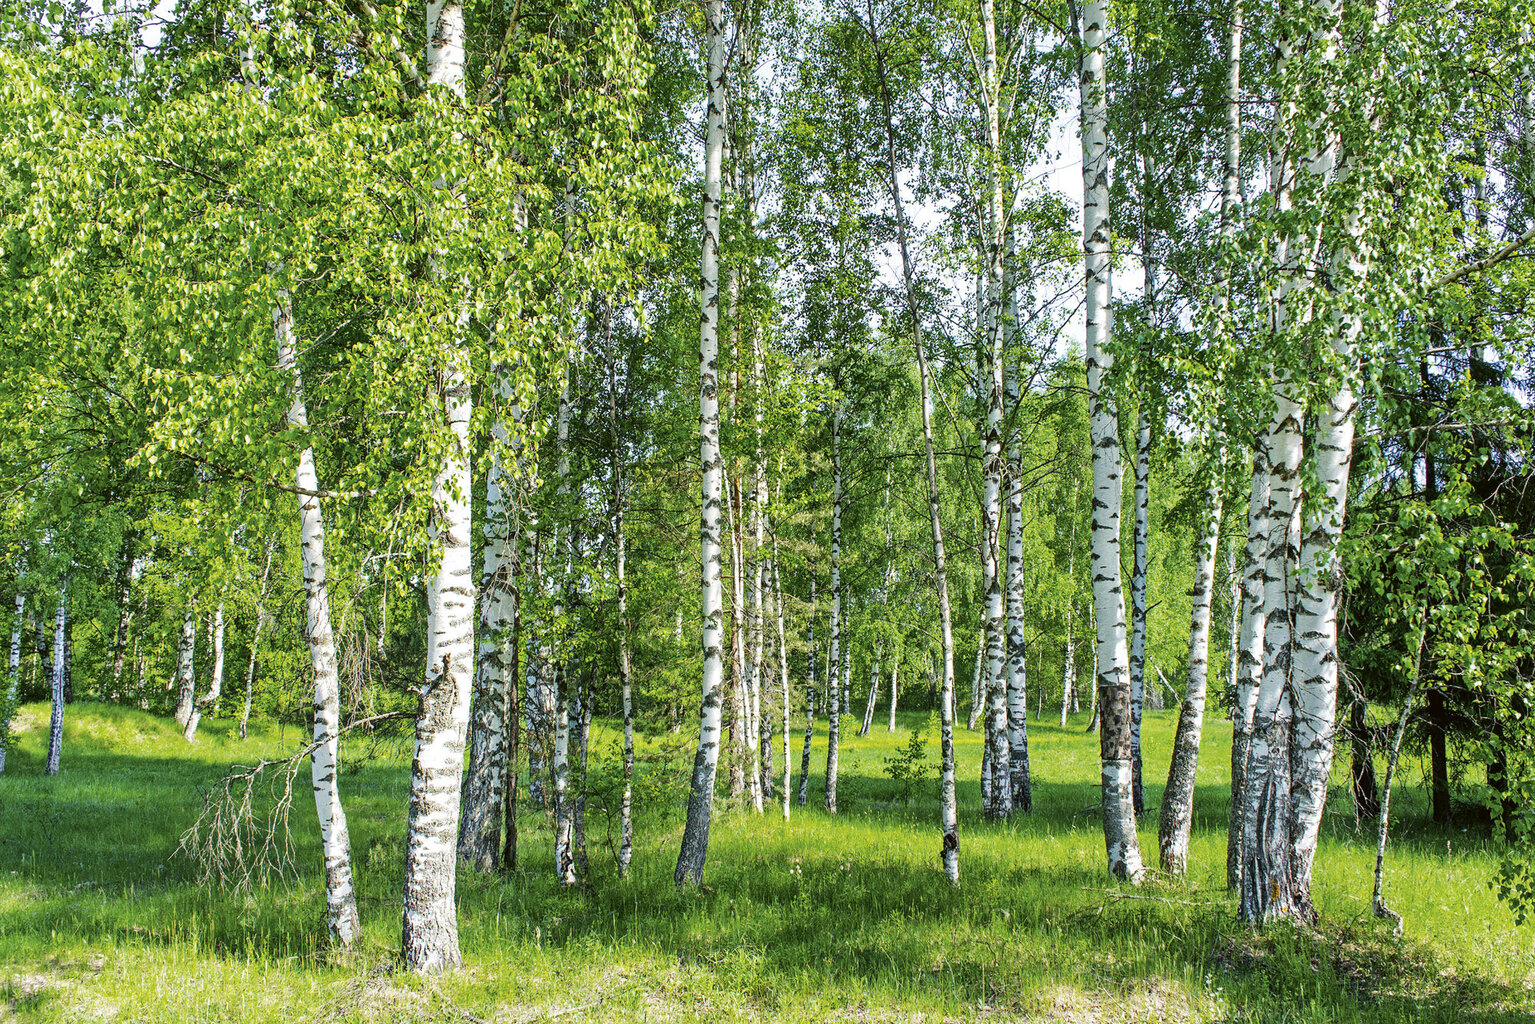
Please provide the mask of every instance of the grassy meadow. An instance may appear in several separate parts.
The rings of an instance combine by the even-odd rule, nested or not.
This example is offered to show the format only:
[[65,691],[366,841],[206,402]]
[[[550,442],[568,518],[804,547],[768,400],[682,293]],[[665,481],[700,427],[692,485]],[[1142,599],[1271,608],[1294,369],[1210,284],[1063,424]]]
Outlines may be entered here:
[[[677,893],[671,882],[685,795],[670,783],[688,752],[686,734],[645,737],[647,777],[639,787],[633,878],[617,879],[612,850],[618,823],[602,806],[613,777],[611,724],[599,723],[593,743],[594,801],[589,813],[590,883],[571,893],[554,886],[549,824],[523,800],[519,870],[504,877],[459,876],[462,970],[428,981],[396,971],[408,741],[350,742],[344,784],[365,935],[359,949],[336,955],[324,950],[323,893],[305,765],[293,811],[298,874],[243,892],[198,886],[196,866],[174,853],[208,786],[232,764],[290,752],[301,732],[261,722],[242,743],[228,720],[206,720],[200,742],[188,746],[170,721],[112,705],[77,704],[68,710],[62,775],[42,778],[48,708],[29,704],[17,715],[18,738],[0,782],[0,1018],[24,1021],[458,1021],[462,1022],[605,1021],[1458,1021],[1491,1024],[1535,1019],[1535,926],[1518,927],[1487,886],[1498,856],[1477,826],[1431,826],[1420,792],[1404,788],[1387,866],[1388,899],[1406,920],[1401,939],[1369,914],[1374,829],[1357,835],[1345,791],[1335,789],[1315,872],[1323,925],[1315,934],[1280,925],[1256,934],[1238,925],[1223,883],[1230,726],[1213,716],[1207,725],[1188,881],[1157,877],[1133,891],[1107,879],[1096,807],[1097,749],[1081,715],[1064,731],[1051,721],[1030,722],[1036,812],[999,825],[978,820],[978,734],[959,732],[962,887],[952,891],[939,871],[936,783],[904,800],[883,766],[927,716],[905,715],[893,736],[880,720],[867,738],[846,718],[838,816],[819,810],[825,723],[813,748],[810,802],[789,821],[718,804],[703,892]],[[1176,713],[1148,712],[1145,737],[1148,808],[1141,830],[1142,851],[1154,865],[1156,817]]]

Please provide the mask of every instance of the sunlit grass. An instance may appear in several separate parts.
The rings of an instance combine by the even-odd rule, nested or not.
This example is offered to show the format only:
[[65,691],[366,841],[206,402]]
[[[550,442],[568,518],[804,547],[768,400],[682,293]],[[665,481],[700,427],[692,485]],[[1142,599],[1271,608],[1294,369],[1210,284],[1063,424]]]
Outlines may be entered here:
[[[537,1020],[557,1012],[560,1020],[909,1019],[1528,1021],[1535,1006],[1535,929],[1517,927],[1486,886],[1497,857],[1482,833],[1428,825],[1418,793],[1398,793],[1404,818],[1389,854],[1388,896],[1407,921],[1401,941],[1368,915],[1374,831],[1357,836],[1345,793],[1335,792],[1317,864],[1316,893],[1325,921],[1317,936],[1276,926],[1256,937],[1237,924],[1223,882],[1230,726],[1211,718],[1197,793],[1190,880],[1155,877],[1135,892],[1107,879],[1096,805],[1096,740],[1078,717],[1066,731],[1049,722],[1030,722],[1036,813],[999,825],[977,816],[979,737],[960,731],[962,888],[952,891],[939,871],[936,786],[908,804],[882,768],[924,716],[903,714],[899,731],[845,739],[837,818],[819,810],[824,734],[816,735],[810,801],[784,823],[775,803],[762,818],[735,807],[716,815],[703,892],[677,893],[672,882],[683,794],[670,790],[640,803],[633,878],[618,880],[609,843],[617,829],[596,799],[589,815],[591,882],[575,893],[554,887],[549,832],[540,812],[523,807],[520,870],[506,878],[461,877],[459,914],[465,969],[426,983],[393,971],[399,925],[407,749],[352,744],[345,787],[365,932],[360,951],[339,957],[325,952],[318,852],[304,783],[294,812],[301,876],[244,894],[197,888],[192,865],[172,855],[207,786],[231,763],[292,750],[302,735],[263,723],[242,744],[227,721],[207,721],[201,741],[189,747],[171,723],[135,711],[85,703],[71,708],[61,777],[41,777],[47,708],[22,708],[19,741],[0,784],[0,1008],[24,1020]],[[1155,816],[1174,722],[1171,712],[1149,714],[1145,740],[1149,812],[1140,831],[1144,856],[1155,863]],[[652,753],[687,740],[664,735],[644,741]],[[593,757],[604,763],[612,731],[596,736]]]

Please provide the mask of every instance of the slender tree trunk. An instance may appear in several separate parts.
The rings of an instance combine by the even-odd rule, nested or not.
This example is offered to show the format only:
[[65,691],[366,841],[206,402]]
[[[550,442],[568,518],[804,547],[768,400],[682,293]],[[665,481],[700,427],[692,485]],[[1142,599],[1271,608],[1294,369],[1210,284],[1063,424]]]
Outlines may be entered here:
[[721,206],[721,164],[724,139],[725,95],[725,53],[723,0],[706,0],[708,45],[707,68],[708,111],[705,144],[705,188],[701,266],[700,393],[700,444],[702,475],[702,507],[701,520],[702,698],[699,742],[692,773],[686,824],[675,874],[676,885],[701,885],[707,848],[720,735],[723,666],[722,591],[720,576],[720,512],[722,467],[719,436],[718,387],[718,325],[719,301],[718,252]]
[[215,705],[221,695],[224,663],[224,603],[222,599],[216,607],[211,631],[214,662],[212,668],[209,689],[203,697],[195,701],[184,727],[183,734],[187,742],[194,742],[203,711]]
[[1372,898],[1372,911],[1375,917],[1393,920],[1397,934],[1401,933],[1402,917],[1387,906],[1383,896],[1384,858],[1388,833],[1390,798],[1402,740],[1409,719],[1422,689],[1421,666],[1422,648],[1426,634],[1426,609],[1425,620],[1419,626],[1412,687],[1403,705],[1389,751],[1383,789],[1379,805],[1376,855],[1374,868]]
[[1188,663],[1188,681],[1176,729],[1173,752],[1158,825],[1160,861],[1164,871],[1181,875],[1186,873],[1194,791],[1205,708],[1208,676],[1208,641],[1214,590],[1214,569],[1217,558],[1221,509],[1221,477],[1217,471],[1209,489],[1197,550]]
[[[332,943],[342,948],[352,945],[360,930],[353,880],[348,827],[339,789],[340,690],[336,648],[330,617],[326,571],[324,521],[318,493],[319,485],[312,447],[301,450],[295,480],[299,490],[300,532],[306,611],[306,635],[314,676],[314,716],[311,773],[326,873],[328,931]],[[280,287],[271,313],[280,369],[291,378],[293,391],[286,419],[290,426],[307,432],[307,411],[293,333],[293,321],[288,291]]]
[[[556,714],[554,749],[551,763],[554,800],[554,858],[557,880],[565,887],[576,883],[576,802],[571,783],[571,744],[579,751],[582,712],[580,698],[579,669],[565,645],[561,644],[554,660],[554,682],[560,696]],[[559,598],[552,616],[556,622],[563,621],[574,603],[573,580],[576,556],[570,433],[574,387],[574,360],[566,359],[565,375],[558,406],[556,431],[558,488],[564,521],[559,527],[564,553],[564,562],[559,584]],[[573,237],[570,221],[573,199],[572,193],[567,192],[567,238]]]
[[816,614],[815,580],[812,576],[809,623],[807,629],[806,723],[800,761],[800,780],[798,794],[798,803],[803,806],[807,804],[809,780],[810,752],[816,715],[816,643],[814,626]]
[[[1316,414],[1315,468],[1319,491],[1305,509],[1305,527],[1299,545],[1290,688],[1293,693],[1290,858],[1295,909],[1304,919],[1315,922],[1317,914],[1311,898],[1312,870],[1331,773],[1335,746],[1338,681],[1338,610],[1343,568],[1339,549],[1345,517],[1357,401],[1352,386],[1358,370],[1354,346],[1362,326],[1362,315],[1339,309],[1328,332],[1339,383]],[[1328,282],[1365,282],[1370,262],[1363,245],[1363,212],[1356,206],[1346,210],[1342,218],[1345,241],[1328,256]],[[1335,166],[1337,181],[1346,182],[1353,172],[1353,156],[1342,149],[1338,129],[1329,126],[1324,147],[1310,162],[1310,174],[1325,181]],[[1340,14],[1329,3],[1321,3],[1323,26],[1319,33],[1324,71],[1338,42]],[[1385,16],[1385,5],[1376,9],[1377,26]]]
[[900,656],[893,657],[891,672],[889,718],[887,732],[892,733],[896,731],[896,720],[898,700],[898,676],[900,665]]
[[580,718],[578,725],[580,776],[574,802],[573,827],[573,850],[578,872],[583,877],[589,877],[590,873],[586,840],[586,802],[588,791],[589,746],[593,707],[593,698],[588,684],[583,682],[581,690]]
[[21,573],[17,572],[18,588],[15,600],[15,609],[11,639],[8,681],[5,699],[0,706],[0,775],[4,772],[6,753],[11,743],[10,726],[18,700],[21,656],[21,641],[25,615],[25,594],[20,588]]
[[1437,688],[1429,690],[1427,697],[1427,708],[1430,745],[1432,816],[1435,822],[1445,824],[1450,822],[1452,816],[1446,741],[1446,711],[1443,691]]
[[877,651],[870,664],[870,687],[864,714],[858,736],[868,735],[871,730],[881,681],[881,654]]
[[907,222],[899,183],[895,131],[884,59],[870,0],[868,24],[875,55],[885,127],[888,183],[896,216],[897,239],[902,263],[903,288],[918,366],[927,491],[935,580],[940,616],[940,630],[943,673],[940,692],[941,764],[940,778],[942,843],[941,856],[946,876],[956,886],[959,880],[956,783],[953,737],[955,704],[954,646],[945,543],[940,514],[940,494],[932,423],[933,407],[930,369],[928,363],[909,247]]
[[1267,554],[1269,530],[1268,506],[1270,481],[1265,448],[1261,443],[1255,449],[1248,513],[1242,584],[1242,612],[1236,673],[1234,679],[1233,731],[1227,853],[1227,890],[1237,890],[1241,884],[1242,862],[1246,826],[1245,805],[1245,784],[1259,688],[1262,680],[1265,643]]
[[574,851],[575,819],[570,780],[569,755],[573,724],[578,744],[581,712],[579,702],[578,686],[571,676],[573,665],[569,658],[562,661],[560,685],[563,701],[556,718],[553,760],[554,858],[556,879],[562,887],[577,883]]
[[752,587],[753,692],[752,711],[757,747],[753,757],[758,778],[753,791],[758,810],[773,796],[773,755],[771,717],[765,714],[763,694],[767,689],[765,642],[765,603],[767,591],[767,565],[766,550],[767,471],[763,442],[763,409],[766,379],[763,346],[760,332],[754,329],[752,333],[753,367],[753,427],[755,442],[751,522],[753,533]]
[[194,662],[196,629],[196,595],[189,598],[184,614],[178,649],[176,680],[177,686],[177,700],[175,712],[175,721],[183,730],[190,720],[194,708],[195,690]]
[[[469,756],[465,776],[458,842],[458,858],[470,871],[495,872],[502,847],[507,734],[516,724],[509,716],[511,696],[510,634],[515,615],[516,540],[512,525],[513,507],[518,501],[514,481],[521,481],[521,456],[514,444],[507,420],[521,421],[504,366],[491,370],[497,406],[485,479],[485,517],[482,529],[478,650],[469,731]],[[504,461],[509,455],[514,465],[508,475]]]
[[620,843],[617,856],[619,877],[628,877],[633,848],[632,791],[635,764],[634,751],[634,724],[627,581],[627,540],[625,528],[627,495],[623,470],[624,461],[618,426],[618,408],[617,357],[615,353],[609,364],[609,416],[614,517],[613,528],[616,549],[615,563],[618,615],[618,666],[623,718],[623,788],[620,807]]
[[780,576],[778,547],[776,533],[773,540],[772,574],[775,612],[779,645],[778,659],[782,694],[782,724],[781,733],[783,750],[782,811],[786,822],[790,820],[792,794],[790,720],[790,680],[784,616],[782,586]]
[[[1224,477],[1218,465],[1209,491],[1198,556],[1192,612],[1188,683],[1180,713],[1159,826],[1159,846],[1163,870],[1176,874],[1186,874],[1193,798],[1208,681],[1208,643],[1214,591],[1214,567],[1218,551]],[[1240,201],[1241,116],[1240,74],[1243,31],[1243,10],[1241,0],[1233,2],[1227,34],[1226,130],[1220,217],[1222,248],[1216,267],[1216,302],[1224,329],[1230,301],[1228,259]],[[1239,599],[1234,567],[1235,549],[1232,545],[1228,573],[1232,578],[1232,593],[1230,678],[1234,687],[1237,673]],[[1234,735],[1232,761],[1232,812],[1234,816],[1239,791],[1237,740]],[[1232,857],[1233,845],[1228,841],[1228,888],[1236,862]],[[1245,727],[1251,718],[1245,706],[1238,708],[1236,717]]]
[[1132,730],[1119,538],[1122,479],[1117,410],[1103,383],[1112,366],[1110,308],[1111,297],[1109,191],[1106,128],[1106,90],[1103,47],[1108,15],[1103,0],[1087,0],[1082,11],[1081,83],[1086,301],[1086,359],[1094,488],[1091,524],[1092,569],[1098,663],[1095,675],[1099,703],[1102,815],[1109,870],[1115,876],[1138,884],[1143,874],[1132,795]]
[[842,622],[841,539],[841,518],[843,498],[843,483],[840,441],[842,412],[840,408],[833,410],[831,418],[831,432],[833,467],[833,492],[831,574],[832,595],[830,653],[829,657],[832,673],[828,689],[830,700],[828,711],[828,744],[825,783],[824,808],[828,813],[837,813],[837,792],[841,697],[847,687],[845,677],[839,681],[839,667],[845,641]]
[[973,668],[972,683],[970,694],[970,707],[967,723],[967,731],[974,731],[986,704],[985,696],[981,686],[987,641],[984,623],[978,634],[977,645]]
[[[1075,681],[1076,677],[1075,642],[1073,631],[1074,592],[1075,586],[1075,544],[1077,524],[1074,516],[1071,537],[1068,547],[1068,560],[1067,577],[1068,595],[1064,612],[1065,640],[1063,650],[1063,694],[1060,718],[1061,729],[1067,728],[1068,714],[1075,710],[1076,692]],[[1076,510],[1076,488],[1074,483],[1071,510]]]
[[[984,44],[982,97],[987,126],[987,214],[985,218],[986,280],[982,370],[986,376],[987,407],[983,464],[983,509],[982,588],[985,594],[986,650],[983,689],[988,701],[986,735],[991,773],[1004,780],[1011,779],[1005,656],[1006,640],[1002,574],[999,563],[1004,465],[1002,445],[1004,392],[1005,246],[1005,213],[1000,120],[1001,88],[992,0],[980,0]],[[1004,819],[1012,814],[1012,787],[1007,783],[992,787],[987,816]]]
[[[1007,546],[1007,645],[1006,682],[1012,801],[1013,807],[1026,813],[1032,812],[1032,790],[1030,774],[1027,725],[1027,653],[1025,627],[1026,589],[1023,556],[1022,462],[1023,456],[1021,439],[1014,435],[1008,456],[1009,478]],[[1016,408],[1019,401],[1015,374],[1013,385],[1010,389],[1012,405]]]
[[727,479],[726,527],[730,536],[731,585],[730,627],[733,661],[731,714],[729,732],[731,755],[729,770],[729,792],[733,799],[748,794],[747,751],[751,745],[749,716],[751,680],[747,678],[749,672],[743,624],[743,555],[740,531],[739,488],[735,480]]
[[1239,640],[1242,617],[1242,595],[1241,578],[1238,572],[1236,557],[1237,545],[1233,538],[1228,538],[1226,574],[1229,586],[1228,604],[1229,602],[1227,671],[1225,678],[1231,701],[1235,702],[1240,646]]
[[[514,591],[512,628],[510,642],[511,650],[508,661],[511,671],[508,687],[510,698],[508,738],[504,793],[504,827],[501,866],[504,872],[516,871],[517,865],[517,810],[519,755],[522,715],[519,674],[519,658],[523,648],[522,638],[523,634],[522,624],[523,594],[517,576],[511,580]],[[521,537],[516,537],[513,541],[521,551]]]
[[67,675],[66,639],[69,612],[66,581],[60,585],[60,596],[56,614],[53,650],[52,701],[48,751],[44,774],[50,776],[59,774],[63,733],[64,708],[66,703],[65,686]]
[[1357,825],[1378,816],[1380,801],[1374,763],[1373,729],[1368,723],[1366,702],[1356,695],[1350,706],[1349,736],[1352,756],[1351,777],[1351,791]]
[[[1145,658],[1147,615],[1146,607],[1148,520],[1151,423],[1147,402],[1144,397],[1138,419],[1133,499],[1135,504],[1131,598],[1131,639],[1129,660],[1131,708],[1132,797],[1135,813],[1139,816],[1145,809],[1142,777],[1141,728],[1145,697]],[[1148,266],[1146,271],[1149,279],[1152,269]]]
[[256,622],[252,638],[244,694],[243,708],[239,725],[239,736],[242,741],[247,738],[248,724],[252,708],[253,688],[262,629],[267,615],[265,601],[272,557],[276,542],[274,538],[268,542],[261,580],[259,595],[256,605]]

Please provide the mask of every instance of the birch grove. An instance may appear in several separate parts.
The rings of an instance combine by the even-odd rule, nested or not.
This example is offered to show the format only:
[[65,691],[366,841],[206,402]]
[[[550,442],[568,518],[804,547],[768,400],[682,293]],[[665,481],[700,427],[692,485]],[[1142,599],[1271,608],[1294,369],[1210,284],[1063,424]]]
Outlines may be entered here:
[[[436,975],[531,934],[530,965],[572,948],[599,916],[619,946],[670,909],[644,896],[660,865],[707,930],[688,943],[739,942],[743,872],[773,869],[819,940],[846,945],[830,892],[898,898],[916,856],[876,838],[893,821],[915,830],[923,866],[959,886],[961,817],[981,843],[967,905],[1011,871],[1053,879],[1089,854],[1067,819],[1101,818],[1106,935],[1135,912],[1223,916],[1221,939],[1288,920],[1321,931],[1360,890],[1346,812],[1372,824],[1378,914],[1387,872],[1420,856],[1420,805],[1516,917],[1535,905],[1529,669],[1535,520],[1527,496],[1535,139],[1528,0],[1471,0],[1470,5],[1223,2],[1195,19],[1169,5],[848,2],[478,7],[451,0],[214,12],[92,12],[30,0],[0,20],[0,485],[0,596],[14,609],[0,733],[4,777],[60,774],[58,799],[131,735],[217,772],[180,795],[191,810],[179,850],[211,899],[272,900],[255,879],[314,879],[314,943],[339,953],[398,920],[403,967]],[[1139,829],[1150,798],[1165,884],[1193,886],[1225,851],[1225,897],[1128,896],[1146,877]],[[317,819],[291,819],[292,782],[307,760]],[[1340,726],[1350,745],[1351,809],[1332,782]],[[1004,915],[1016,935],[1046,926],[1054,908]],[[1426,805],[1399,762],[1424,752]]]

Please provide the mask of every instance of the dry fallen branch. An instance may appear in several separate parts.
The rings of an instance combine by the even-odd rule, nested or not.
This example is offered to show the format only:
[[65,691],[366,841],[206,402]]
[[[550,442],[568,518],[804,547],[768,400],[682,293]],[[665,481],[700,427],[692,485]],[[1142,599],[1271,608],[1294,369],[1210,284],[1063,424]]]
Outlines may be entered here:
[[[242,891],[294,876],[294,848],[289,822],[297,773],[320,744],[311,741],[286,758],[262,759],[251,765],[235,765],[205,793],[203,807],[195,821],[182,835],[174,855],[185,856],[196,865],[198,884]],[[407,712],[397,711],[356,719],[339,730],[339,735],[407,716]]]

